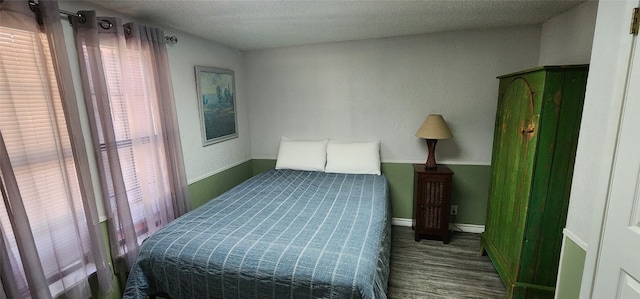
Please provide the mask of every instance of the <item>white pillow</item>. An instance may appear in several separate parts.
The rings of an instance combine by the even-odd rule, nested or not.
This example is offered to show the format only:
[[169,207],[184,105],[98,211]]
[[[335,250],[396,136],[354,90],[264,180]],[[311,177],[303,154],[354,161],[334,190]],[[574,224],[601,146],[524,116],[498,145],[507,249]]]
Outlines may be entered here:
[[325,172],[338,173],[365,174],[375,174],[380,175],[380,141],[370,142],[348,143],[342,143],[333,141],[329,141],[327,145],[327,162]]
[[275,169],[288,169],[312,171],[324,171],[326,163],[326,154],[327,140],[309,141],[297,141],[291,140],[282,136],[279,148]]

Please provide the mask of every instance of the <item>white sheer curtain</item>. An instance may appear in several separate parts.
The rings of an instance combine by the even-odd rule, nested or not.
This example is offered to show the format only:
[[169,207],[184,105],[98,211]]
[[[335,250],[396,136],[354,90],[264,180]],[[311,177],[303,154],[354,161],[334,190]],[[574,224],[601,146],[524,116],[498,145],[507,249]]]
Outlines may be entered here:
[[102,190],[109,218],[112,255],[117,262],[117,270],[127,271],[135,259],[141,241],[177,217],[188,211],[190,207],[169,68],[163,30],[131,23],[123,25],[118,17],[96,17],[95,11],[81,11],[73,20],[76,44],[79,55],[85,101],[90,118],[94,148],[99,161]]
[[26,1],[0,1],[0,192],[3,200],[0,209],[0,295],[10,298],[49,298],[63,295],[74,298],[87,298],[92,296],[88,281],[89,275],[97,272],[101,292],[109,292],[112,287],[112,276],[99,223],[82,134],[79,127],[80,122],[57,5],[55,1],[41,0],[37,10],[42,26],[38,22]]

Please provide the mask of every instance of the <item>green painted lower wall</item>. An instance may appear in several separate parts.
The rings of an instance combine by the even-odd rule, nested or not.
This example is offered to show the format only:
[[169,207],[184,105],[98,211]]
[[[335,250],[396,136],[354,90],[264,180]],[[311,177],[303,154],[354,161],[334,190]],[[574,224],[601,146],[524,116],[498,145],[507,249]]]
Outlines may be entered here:
[[193,183],[188,186],[191,201],[192,209],[194,209],[225,192],[244,181],[253,176],[252,166],[253,164],[251,160],[241,164]]
[[451,222],[467,224],[484,225],[485,221],[488,198],[490,181],[490,165],[446,165],[455,172],[454,173],[452,184],[452,204],[458,205],[458,216]]
[[[458,215],[453,222],[459,223],[479,225],[484,225],[488,197],[488,193],[490,174],[490,166],[486,165],[448,165],[455,173],[453,179],[451,204],[458,205]],[[382,163],[381,170],[388,179],[393,210],[393,217],[411,219],[413,214],[413,166],[409,163]],[[274,168],[276,161],[271,159],[254,159],[252,162],[253,176],[266,170]]]
[[564,250],[563,250],[561,259],[562,259],[559,270],[559,275],[558,284],[556,287],[557,293],[556,298],[570,299],[579,298],[580,289],[586,257],[586,251],[585,251],[573,241],[569,238],[565,238]]
[[276,160],[268,159],[253,159],[252,162],[253,175],[256,175],[265,171],[271,169],[275,168],[276,162]]
[[392,203],[393,218],[400,218],[413,219],[413,191],[414,176],[412,164],[404,163],[381,163],[381,171],[387,178],[389,186],[389,191]]

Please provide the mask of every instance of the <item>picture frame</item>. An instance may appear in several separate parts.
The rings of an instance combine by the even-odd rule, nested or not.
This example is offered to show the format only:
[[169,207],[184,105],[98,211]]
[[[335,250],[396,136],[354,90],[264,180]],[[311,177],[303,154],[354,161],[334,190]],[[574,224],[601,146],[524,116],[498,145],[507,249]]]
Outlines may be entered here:
[[235,92],[235,72],[232,70],[202,66],[195,66],[196,82],[201,130],[203,147],[238,137],[237,114]]

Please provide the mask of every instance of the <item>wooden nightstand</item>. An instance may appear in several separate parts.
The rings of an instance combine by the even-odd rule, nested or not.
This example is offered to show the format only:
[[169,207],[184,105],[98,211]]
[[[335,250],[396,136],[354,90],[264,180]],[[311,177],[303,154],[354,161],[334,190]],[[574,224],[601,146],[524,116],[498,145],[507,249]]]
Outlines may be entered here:
[[453,172],[447,166],[439,165],[434,169],[427,169],[424,164],[414,164],[414,219],[415,241],[419,241],[422,235],[441,237],[445,244],[449,243],[449,230],[450,198]]

